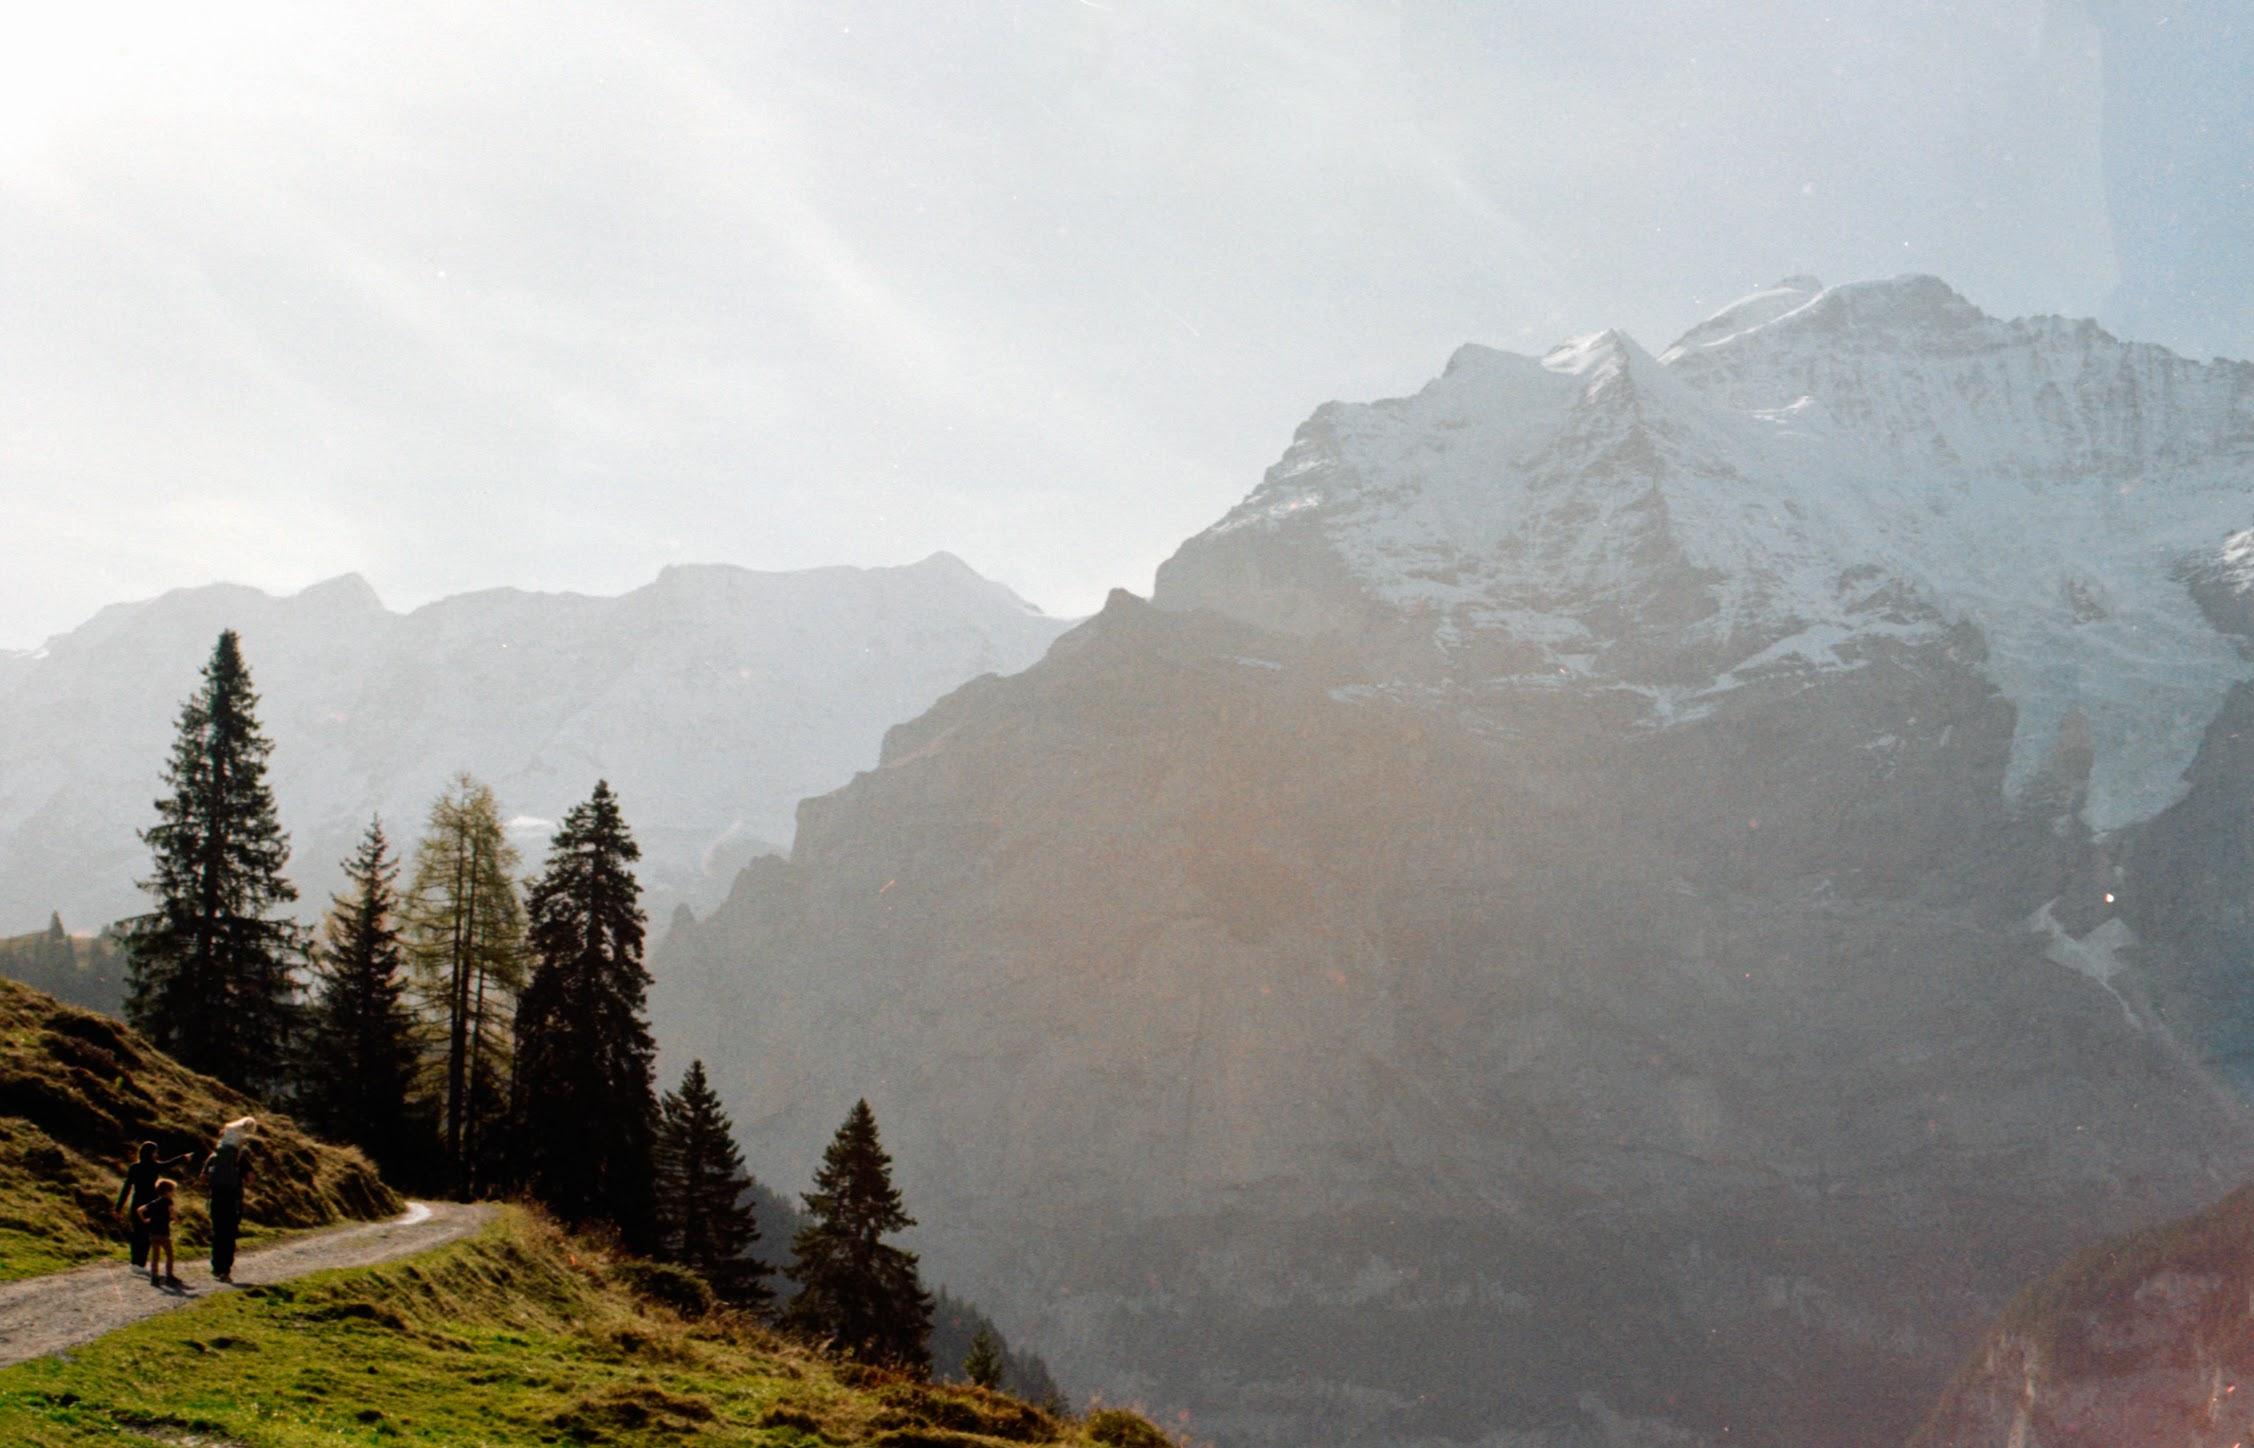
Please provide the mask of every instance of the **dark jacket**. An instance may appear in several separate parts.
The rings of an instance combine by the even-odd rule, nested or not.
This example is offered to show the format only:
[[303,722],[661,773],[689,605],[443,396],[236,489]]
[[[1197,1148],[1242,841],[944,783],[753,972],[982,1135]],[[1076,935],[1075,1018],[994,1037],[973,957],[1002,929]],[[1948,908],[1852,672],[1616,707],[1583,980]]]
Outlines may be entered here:
[[204,1178],[212,1194],[229,1193],[239,1195],[254,1172],[245,1148],[240,1145],[224,1145],[215,1149],[203,1168]]
[[193,1160],[194,1152],[189,1152],[170,1159],[161,1159],[145,1162],[136,1160],[127,1167],[116,1204],[117,1209],[123,1210],[129,1203],[136,1208],[153,1198],[155,1181],[175,1168],[185,1166]]

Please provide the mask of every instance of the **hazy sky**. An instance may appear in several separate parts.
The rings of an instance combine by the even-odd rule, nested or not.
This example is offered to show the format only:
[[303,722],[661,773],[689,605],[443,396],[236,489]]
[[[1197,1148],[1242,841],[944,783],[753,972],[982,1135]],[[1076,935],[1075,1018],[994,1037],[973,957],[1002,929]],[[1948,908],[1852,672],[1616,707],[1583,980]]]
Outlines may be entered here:
[[109,602],[221,577],[282,589],[357,569],[396,607],[491,584],[619,592],[678,559],[767,567],[904,562],[946,547],[1055,613],[1088,611],[1113,584],[1146,589],[1155,563],[1248,490],[1318,402],[1412,391],[1464,340],[1539,351],[1565,334],[1621,324],[1655,348],[1714,305],[1795,271],[1837,280],[1931,270],[1992,310],[2119,315],[2185,347],[2249,351],[2248,42],[2226,5],[2101,0],[1641,0],[994,0],[943,5],[552,0],[523,4],[176,4],[28,8],[12,18],[0,87],[0,646],[28,646]]

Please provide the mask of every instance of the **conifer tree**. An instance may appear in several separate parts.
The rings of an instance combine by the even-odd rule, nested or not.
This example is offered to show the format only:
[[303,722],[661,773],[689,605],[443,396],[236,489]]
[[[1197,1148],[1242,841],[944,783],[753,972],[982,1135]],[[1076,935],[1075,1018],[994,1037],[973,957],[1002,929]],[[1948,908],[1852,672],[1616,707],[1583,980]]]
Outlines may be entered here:
[[678,1090],[664,1096],[654,1159],[659,1254],[697,1271],[723,1299],[756,1312],[766,1309],[772,1294],[764,1279],[771,1268],[750,1254],[759,1234],[747,1196],[753,1187],[733,1137],[733,1126],[709,1082],[701,1061],[692,1061]]
[[286,1045],[297,1015],[292,969],[305,953],[304,931],[291,919],[270,916],[298,896],[282,872],[289,850],[265,776],[271,744],[258,728],[255,693],[234,631],[221,632],[197,690],[182,707],[156,824],[140,834],[153,856],[153,874],[140,884],[156,901],[155,909],[126,923],[129,953],[127,1018],[159,1047],[185,1063],[255,1095],[283,1083]]
[[359,848],[345,864],[348,892],[335,898],[314,960],[318,983],[308,1016],[298,1099],[305,1117],[324,1135],[359,1145],[395,1179],[413,1163],[416,1141],[409,1099],[419,1058],[416,1023],[405,999],[404,957],[398,924],[397,867],[379,820],[372,820]]
[[529,942],[534,964],[516,1017],[519,1156],[525,1187],[566,1221],[609,1220],[630,1246],[645,1251],[654,1245],[653,1151],[657,1111],[653,1080],[654,1048],[646,1021],[647,971],[643,964],[644,922],[632,865],[640,856],[607,783],[598,783],[590,799],[567,812],[551,842],[544,870],[531,889]]
[[464,1197],[480,1195],[502,1179],[509,1118],[513,1013],[525,980],[525,916],[515,877],[521,859],[507,838],[497,799],[489,787],[462,773],[434,803],[416,857],[407,901],[408,941],[416,978],[441,1043],[428,1087],[452,1187]]
[[41,948],[38,954],[38,961],[46,970],[58,978],[75,969],[77,963],[74,945],[64,927],[58,912],[51,912],[49,925],[41,940]]
[[974,1385],[986,1389],[998,1389],[1001,1383],[1004,1371],[1004,1362],[1001,1347],[991,1330],[982,1326],[973,1339],[963,1365],[964,1376]]
[[891,1160],[881,1147],[872,1111],[865,1100],[857,1102],[826,1151],[812,1191],[802,1197],[810,1222],[795,1235],[793,1275],[802,1288],[785,1313],[785,1324],[814,1337],[827,1339],[858,1360],[928,1372],[932,1298],[921,1288],[917,1255],[880,1239],[914,1224],[890,1178]]
[[[93,965],[98,958],[97,950],[89,949],[89,968],[81,968],[76,944],[63,926],[58,912],[53,912],[45,932],[0,941],[0,973],[72,1003],[101,1005],[87,1000],[86,986],[93,983]],[[115,1014],[116,1003],[111,1001],[108,1007]]]

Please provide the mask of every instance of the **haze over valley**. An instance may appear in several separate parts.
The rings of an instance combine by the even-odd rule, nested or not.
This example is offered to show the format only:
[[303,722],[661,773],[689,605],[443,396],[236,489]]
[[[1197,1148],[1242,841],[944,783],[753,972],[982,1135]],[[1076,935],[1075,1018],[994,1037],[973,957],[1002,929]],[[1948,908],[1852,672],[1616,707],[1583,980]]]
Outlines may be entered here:
[[1589,0],[1569,7],[1420,0],[985,0],[937,9],[710,0],[117,4],[24,11],[0,57],[0,1444],[699,1448],[2244,1448],[2254,1441],[2254,357],[2254,26],[2232,0]]

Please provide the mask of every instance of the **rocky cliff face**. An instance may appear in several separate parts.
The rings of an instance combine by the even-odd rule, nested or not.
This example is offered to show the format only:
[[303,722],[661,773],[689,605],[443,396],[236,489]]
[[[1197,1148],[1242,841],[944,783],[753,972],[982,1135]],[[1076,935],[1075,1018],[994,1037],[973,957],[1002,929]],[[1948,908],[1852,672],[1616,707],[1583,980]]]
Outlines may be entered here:
[[2254,1189],[2242,1189],[2204,1213],[2094,1247],[2021,1294],[1981,1343],[1912,1442],[1914,1448],[2115,1448],[2127,1444],[2180,1444],[2190,1448],[2242,1448],[2254,1428],[2254,1246]]
[[285,599],[223,585],[111,608],[34,654],[0,657],[0,920],[30,929],[58,909],[73,926],[90,927],[147,907],[133,885],[148,863],[135,832],[149,823],[178,710],[221,628],[238,629],[263,699],[261,719],[276,743],[273,780],[307,909],[321,908],[370,812],[380,809],[395,839],[410,844],[445,780],[465,768],[494,786],[535,861],[550,823],[606,774],[624,797],[643,846],[653,906],[720,899],[743,858],[787,844],[796,800],[837,786],[874,760],[883,731],[979,673],[1023,668],[1064,628],[946,554],[907,568],[764,573],[722,566],[669,568],[652,584],[616,599],[500,590],[449,598],[403,615],[386,610],[363,580],[345,577]]
[[2242,660],[2228,625],[2229,536],[2250,521],[2248,369],[2195,366],[2073,324],[1993,322],[1927,280],[1831,291],[1791,282],[1715,318],[1657,359],[1609,334],[1533,359],[1469,350],[1415,399],[1321,410],[1251,498],[1162,569],[1155,607],[1121,595],[1021,676],[972,684],[888,736],[881,767],[802,809],[792,857],[756,862],[711,919],[678,926],[657,969],[660,1040],[715,1067],[763,1176],[798,1181],[856,1094],[877,1107],[933,1263],[1084,1389],[1141,1396],[1229,1443],[1856,1444],[1902,1440],[1981,1326],[2020,1282],[2095,1237],[2207,1201],[2254,1160],[2247,1115],[2167,1027],[2180,976],[2122,905],[2138,831],[2244,779],[2214,749]]

